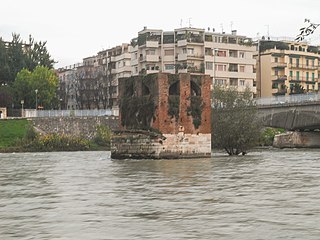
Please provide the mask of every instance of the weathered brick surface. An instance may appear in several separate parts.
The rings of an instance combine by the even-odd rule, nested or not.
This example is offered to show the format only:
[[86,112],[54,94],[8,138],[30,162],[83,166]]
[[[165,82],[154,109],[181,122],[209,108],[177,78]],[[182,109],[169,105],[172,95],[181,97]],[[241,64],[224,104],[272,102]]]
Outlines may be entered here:
[[[209,75],[195,74],[191,75],[186,73],[180,74],[178,78],[170,78],[169,74],[159,73],[156,77],[152,78],[149,83],[144,82],[148,87],[153,100],[156,104],[156,108],[153,121],[151,127],[159,130],[167,138],[161,141],[161,145],[158,140],[150,139],[146,136],[141,135],[138,137],[129,136],[124,134],[113,141],[113,153],[117,152],[117,156],[128,153],[129,155],[140,154],[141,157],[145,156],[154,158],[173,157],[201,157],[210,156],[211,152],[211,108],[210,93],[211,79]],[[169,115],[169,94],[170,84],[174,84],[174,81],[178,81],[179,87],[179,115],[177,119]],[[190,113],[191,100],[192,94],[196,94],[197,96],[201,96],[203,103],[203,107],[201,115],[201,123],[199,127],[195,128],[192,117]],[[135,77],[135,90],[134,92],[135,96],[141,96],[142,92],[143,82],[142,77]],[[125,89],[125,79],[120,81],[120,87],[119,96],[126,96]],[[125,139],[129,137],[136,140],[129,142],[124,142],[121,138]],[[197,89],[197,94],[192,87]],[[147,143],[145,140],[147,137]]]

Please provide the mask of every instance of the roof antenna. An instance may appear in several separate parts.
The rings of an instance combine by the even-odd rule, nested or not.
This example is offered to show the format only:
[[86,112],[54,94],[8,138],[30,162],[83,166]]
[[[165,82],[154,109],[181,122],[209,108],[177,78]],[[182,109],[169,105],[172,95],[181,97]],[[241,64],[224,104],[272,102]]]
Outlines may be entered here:
[[189,28],[191,28],[191,18],[189,18]]

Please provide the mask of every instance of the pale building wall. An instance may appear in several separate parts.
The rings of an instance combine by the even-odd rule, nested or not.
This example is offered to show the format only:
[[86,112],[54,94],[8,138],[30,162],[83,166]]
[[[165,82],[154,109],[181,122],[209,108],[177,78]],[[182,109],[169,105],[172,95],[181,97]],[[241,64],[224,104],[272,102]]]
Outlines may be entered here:
[[0,119],[6,119],[7,117],[7,109],[5,108],[0,108]]

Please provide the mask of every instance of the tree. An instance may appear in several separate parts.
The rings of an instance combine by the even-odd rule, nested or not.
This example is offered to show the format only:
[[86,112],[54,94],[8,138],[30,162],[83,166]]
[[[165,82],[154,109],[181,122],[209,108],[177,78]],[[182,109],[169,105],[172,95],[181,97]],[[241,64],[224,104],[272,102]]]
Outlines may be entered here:
[[31,71],[37,66],[45,66],[49,68],[53,68],[53,65],[55,62],[51,57],[46,47],[46,41],[42,42],[43,41],[37,42],[32,37],[30,34],[29,39],[29,47],[26,49],[25,54],[25,61],[27,69]]
[[229,87],[227,89],[220,86],[215,86],[212,93],[213,104],[212,115],[212,137],[213,147],[222,148],[230,155],[237,155],[241,153],[244,155],[253,147],[257,144],[259,137],[261,128],[257,118],[256,108],[252,98],[252,94],[248,88],[242,93],[238,92],[237,89]]
[[25,62],[22,41],[19,34],[12,33],[12,40],[9,44],[8,49],[7,47],[8,60],[8,64],[10,71],[8,71],[8,79],[7,84],[12,84],[15,78],[17,73],[22,70],[25,66]]
[[7,84],[10,80],[11,73],[10,70],[8,55],[7,49],[4,41],[0,37],[0,85],[2,85]]
[[305,93],[305,90],[303,86],[298,83],[294,83],[296,84],[290,86],[290,94],[301,94]]
[[[41,66],[37,66],[32,73],[26,69],[21,70],[17,75],[16,79],[14,83],[13,88],[15,92],[15,104],[19,105],[21,100],[24,100],[24,104],[25,108],[35,108],[36,102],[36,96],[38,104],[42,106],[46,109],[58,108],[59,104],[58,94],[58,89],[59,81],[57,76],[54,71],[47,67]],[[37,89],[38,90],[38,94],[34,91]]]
[[36,42],[30,35],[28,44],[23,42],[19,34],[13,33],[11,42],[4,42],[0,37],[0,85],[12,85],[18,73],[24,68],[28,69],[29,71],[33,71],[36,66],[45,66],[51,69],[53,68],[54,61],[51,57],[46,47],[46,41],[42,42]]

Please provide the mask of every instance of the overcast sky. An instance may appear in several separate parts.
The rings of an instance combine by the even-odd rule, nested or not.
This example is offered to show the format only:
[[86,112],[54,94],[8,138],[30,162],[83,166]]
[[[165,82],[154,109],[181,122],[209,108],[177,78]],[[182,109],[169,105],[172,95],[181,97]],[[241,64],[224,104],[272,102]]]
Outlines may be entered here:
[[[307,18],[316,23],[320,23],[320,0],[268,0],[264,1],[252,0],[155,0],[86,0],[56,0],[52,1],[44,0],[8,0],[1,2],[0,25],[0,36],[5,40],[10,40],[13,32],[19,33],[23,39],[27,41],[29,33],[38,41],[47,41],[47,47],[52,56],[57,63],[56,68],[80,62],[85,57],[95,55],[98,51],[112,47],[125,42],[130,42],[144,26],[155,29],[172,30],[181,26],[186,27],[191,23],[191,27],[204,28],[215,28],[216,32],[224,31],[229,34],[232,28],[237,30],[238,34],[255,38],[259,32],[260,36],[268,34],[273,37],[296,37],[300,28],[306,26],[303,19]],[[320,26],[309,39],[314,44],[320,44]]]

